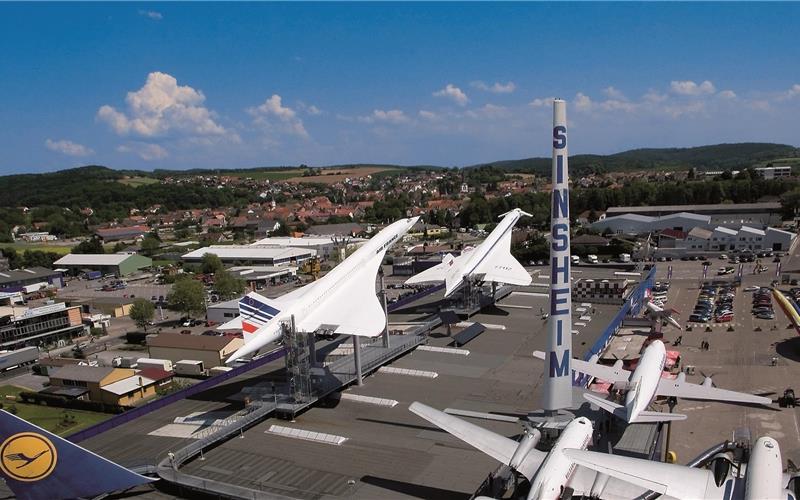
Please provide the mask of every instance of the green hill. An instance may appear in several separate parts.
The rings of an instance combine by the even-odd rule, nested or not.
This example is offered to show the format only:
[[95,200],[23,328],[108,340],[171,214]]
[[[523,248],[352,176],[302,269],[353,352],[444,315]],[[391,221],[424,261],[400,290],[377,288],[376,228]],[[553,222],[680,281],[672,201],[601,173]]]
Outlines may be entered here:
[[[710,169],[737,169],[766,164],[771,160],[780,161],[787,159],[800,158],[800,149],[787,145],[767,143],[736,143],[704,146],[688,148],[654,148],[638,149],[607,155],[578,155],[570,156],[570,168],[577,173],[591,171],[601,172],[620,171],[630,171],[642,169],[684,169],[696,168],[701,170]],[[549,176],[551,167],[551,158],[528,158],[524,159],[499,161],[475,165],[467,168],[491,166],[510,172],[521,172],[534,173]]]

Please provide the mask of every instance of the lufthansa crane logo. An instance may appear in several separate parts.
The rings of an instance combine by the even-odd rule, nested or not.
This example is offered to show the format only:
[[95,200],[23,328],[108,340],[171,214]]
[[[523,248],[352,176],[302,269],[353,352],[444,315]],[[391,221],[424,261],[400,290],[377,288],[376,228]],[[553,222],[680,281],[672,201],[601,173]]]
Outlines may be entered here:
[[0,467],[9,478],[20,481],[29,482],[38,481],[45,478],[51,474],[57,462],[57,450],[51,441],[41,434],[29,432],[24,432],[13,435],[5,440],[0,447]]

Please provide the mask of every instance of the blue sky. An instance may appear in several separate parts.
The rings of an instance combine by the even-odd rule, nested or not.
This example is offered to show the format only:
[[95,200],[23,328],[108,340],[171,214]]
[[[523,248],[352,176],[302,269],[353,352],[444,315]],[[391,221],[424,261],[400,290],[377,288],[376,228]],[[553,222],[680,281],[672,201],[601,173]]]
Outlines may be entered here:
[[723,142],[768,141],[800,145],[800,50],[795,27],[800,11],[798,3],[573,3],[569,4],[389,3],[257,4],[175,3],[0,4],[0,173],[39,172],[87,164],[101,164],[117,168],[220,168],[360,162],[459,165],[495,160],[549,155],[550,98],[567,98],[572,153],[609,153],[637,147],[680,147]]

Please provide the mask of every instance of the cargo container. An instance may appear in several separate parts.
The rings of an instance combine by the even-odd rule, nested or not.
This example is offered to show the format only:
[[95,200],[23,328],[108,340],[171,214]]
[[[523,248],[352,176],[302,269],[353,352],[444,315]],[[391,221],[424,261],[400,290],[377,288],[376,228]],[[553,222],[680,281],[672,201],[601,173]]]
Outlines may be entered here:
[[32,364],[38,361],[39,353],[38,347],[33,346],[11,351],[0,352],[0,372],[12,369],[21,366]]
[[166,359],[144,358],[140,358],[137,360],[138,368],[141,369],[151,367],[157,368],[161,369],[165,371],[173,371],[173,364],[171,360]]
[[208,372],[209,376],[214,376],[226,373],[232,370],[232,368],[231,367],[221,366],[217,366],[209,369]]
[[180,360],[175,363],[174,368],[175,375],[188,376],[204,376],[206,373],[203,362],[198,360]]
[[112,361],[112,366],[122,368],[137,368],[138,366],[137,359],[132,357],[115,357]]

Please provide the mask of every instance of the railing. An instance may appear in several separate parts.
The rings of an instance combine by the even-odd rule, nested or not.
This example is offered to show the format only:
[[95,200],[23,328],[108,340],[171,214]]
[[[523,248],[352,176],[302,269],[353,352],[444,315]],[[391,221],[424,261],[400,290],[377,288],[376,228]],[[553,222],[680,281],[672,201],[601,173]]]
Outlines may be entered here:
[[285,355],[285,350],[281,348],[243,365],[236,367],[229,371],[210,378],[184,389],[172,393],[146,404],[127,411],[71,435],[66,438],[72,442],[76,443],[100,434],[117,426],[153,412],[178,401],[202,392],[221,383],[243,374],[251,370],[278,359]]
[[387,306],[387,311],[392,312],[403,307],[424,297],[444,289],[446,285],[442,284],[441,285],[437,285],[401,299]]

